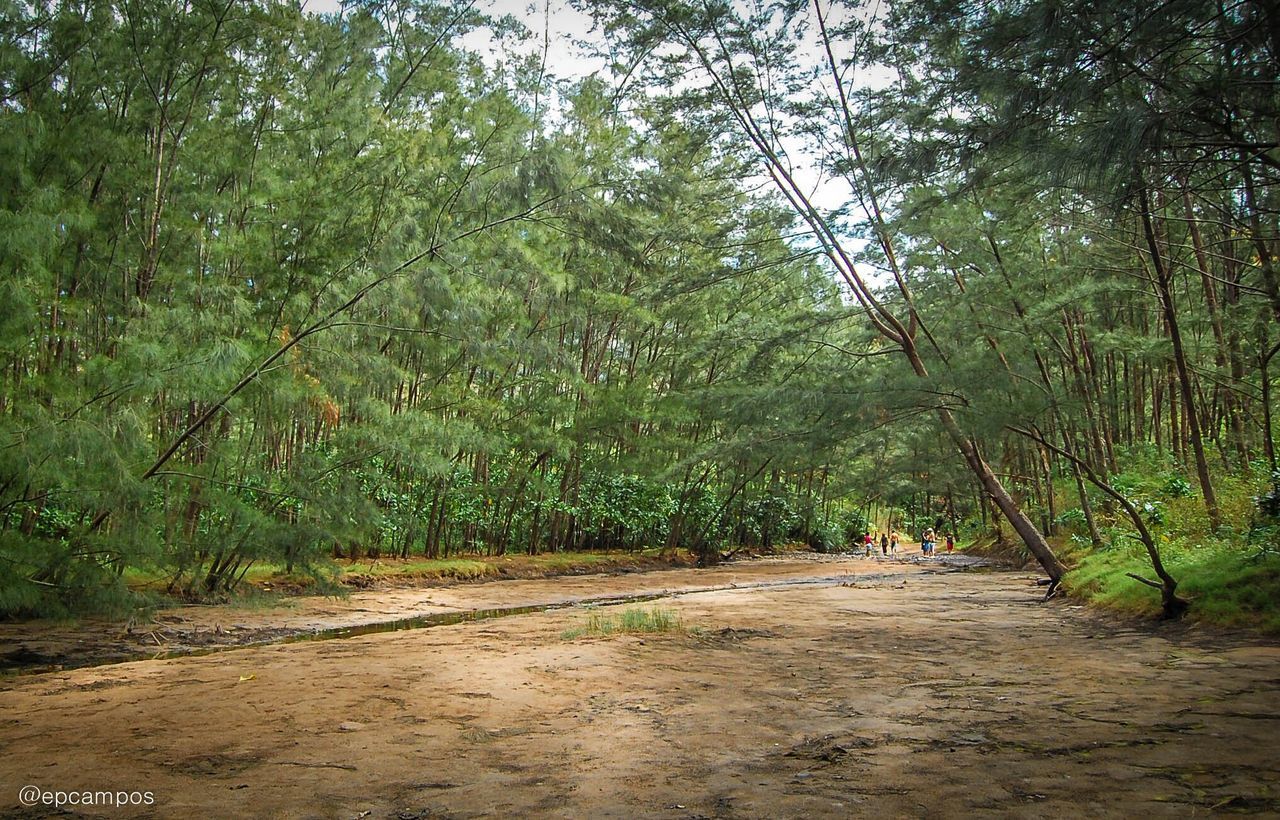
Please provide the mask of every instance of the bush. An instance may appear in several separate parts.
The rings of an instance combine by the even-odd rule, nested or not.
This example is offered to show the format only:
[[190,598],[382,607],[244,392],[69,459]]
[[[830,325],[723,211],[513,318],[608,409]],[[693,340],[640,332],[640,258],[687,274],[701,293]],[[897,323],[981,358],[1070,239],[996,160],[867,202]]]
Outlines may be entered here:
[[1267,491],[1254,498],[1254,505],[1258,515],[1264,522],[1280,523],[1280,471],[1272,472],[1270,484]]
[[1060,513],[1055,519],[1055,524],[1060,527],[1075,530],[1079,530],[1085,527],[1087,523],[1083,510],[1080,508],[1071,508]]
[[1190,496],[1192,493],[1191,485],[1183,478],[1179,476],[1169,477],[1160,490],[1161,495],[1170,498],[1181,498]]
[[1140,501],[1137,506],[1148,524],[1155,525],[1163,524],[1165,519],[1165,507],[1160,501]]
[[799,524],[800,518],[791,499],[784,495],[770,494],[752,501],[745,505],[743,525],[748,537],[757,537],[762,545],[771,545],[780,541]]
[[826,553],[838,551],[846,545],[844,530],[833,522],[818,525],[809,535],[808,546],[817,553]]
[[840,528],[843,536],[841,547],[856,543],[861,539],[864,534],[869,531],[870,524],[866,517],[856,510],[846,513]]

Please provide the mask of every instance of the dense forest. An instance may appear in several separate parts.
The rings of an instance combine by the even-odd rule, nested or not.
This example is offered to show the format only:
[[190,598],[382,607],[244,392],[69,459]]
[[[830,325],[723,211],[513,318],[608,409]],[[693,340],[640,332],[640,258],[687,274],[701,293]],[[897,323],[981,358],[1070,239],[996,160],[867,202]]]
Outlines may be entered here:
[[[1280,340],[1280,12],[1270,3],[913,0],[866,8],[840,3],[584,2],[613,70],[587,78],[557,78],[537,34],[468,2],[353,0],[331,15],[272,0],[7,0],[0,10],[0,613],[31,614],[119,607],[134,576],[161,578],[170,594],[224,594],[254,565],[322,575],[339,558],[657,548],[691,551],[706,563],[738,547],[798,542],[833,551],[869,525],[911,533],[926,525],[1015,540],[1057,581],[1131,572],[1160,590],[1166,613],[1184,608],[1176,586],[1198,572],[1280,577],[1274,389]],[[480,32],[513,48],[489,60],[466,45]]]

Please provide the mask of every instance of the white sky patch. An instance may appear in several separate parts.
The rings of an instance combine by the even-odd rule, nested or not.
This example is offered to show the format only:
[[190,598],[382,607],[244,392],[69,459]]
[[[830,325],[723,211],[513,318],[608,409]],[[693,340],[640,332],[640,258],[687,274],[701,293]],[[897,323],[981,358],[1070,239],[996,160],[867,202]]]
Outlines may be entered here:
[[[545,70],[551,78],[571,81],[593,75],[608,76],[611,61],[605,56],[590,56],[590,50],[598,51],[603,39],[599,32],[592,32],[592,17],[571,7],[566,0],[475,0],[476,9],[495,18],[511,15],[529,30],[530,37],[522,42],[510,37],[498,38],[487,28],[475,30],[458,39],[459,46],[480,56],[491,66],[530,56],[541,59],[545,49]],[[811,193],[811,201],[820,208],[835,209],[849,204],[852,194],[846,180],[832,178],[823,174],[809,155],[811,149],[797,137],[785,137],[783,146],[795,162],[794,175],[798,182]],[[887,68],[873,67],[844,73],[843,82],[856,87],[886,87],[893,83],[893,73]],[[881,11],[880,0],[868,0],[867,4],[854,11],[828,7],[829,24],[837,25],[843,16],[852,13],[864,19],[874,19]],[[341,11],[341,0],[303,0],[303,8],[310,13],[332,13]],[[815,41],[802,48],[802,61],[814,65],[825,65],[826,56]],[[864,241],[845,236],[851,248],[863,248]],[[762,172],[759,182],[765,187],[773,186]],[[822,82],[830,84],[830,73],[824,73]],[[881,279],[880,272],[872,272],[871,279]],[[837,60],[849,56],[837,52]],[[548,100],[553,110],[557,102]]]
[[[511,16],[529,29],[532,37],[516,49],[519,54],[541,54],[545,45],[547,54],[547,69],[550,75],[560,79],[573,79],[592,75],[607,69],[608,61],[603,58],[590,58],[577,42],[598,42],[598,38],[591,31],[591,19],[562,0],[538,0],[476,0],[476,9],[493,17]],[[498,41],[488,30],[477,30],[461,38],[458,44],[494,62],[513,58],[511,40]],[[341,0],[302,0],[304,11],[318,14],[341,12]]]
[[[494,17],[510,16],[519,21],[528,28],[532,36],[529,41],[521,45],[520,52],[541,54],[545,47],[547,57],[547,72],[557,79],[574,79],[593,75],[607,69],[608,61],[603,58],[587,56],[586,51],[579,43],[600,41],[591,31],[592,22],[589,16],[574,9],[562,0],[544,0],[537,2],[522,0],[479,0],[476,7]],[[485,55],[500,58],[507,56],[498,51],[502,44],[496,43],[487,31],[482,30],[471,33],[461,41],[464,46]]]

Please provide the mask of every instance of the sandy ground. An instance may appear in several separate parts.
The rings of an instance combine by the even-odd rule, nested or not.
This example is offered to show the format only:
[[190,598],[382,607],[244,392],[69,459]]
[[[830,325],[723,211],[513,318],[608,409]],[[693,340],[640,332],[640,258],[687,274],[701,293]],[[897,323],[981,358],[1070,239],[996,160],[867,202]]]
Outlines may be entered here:
[[[653,589],[717,588],[655,602],[680,614],[685,630],[656,636],[565,639],[562,632],[586,622],[586,611],[567,609],[419,630],[250,648],[0,680],[0,817],[56,815],[50,807],[21,808],[18,790],[152,792],[153,806],[76,809],[90,816],[396,818],[496,816],[513,817],[1187,817],[1236,812],[1280,816],[1280,644],[1116,622],[1063,602],[1045,605],[1025,572],[938,572],[875,561],[749,563],[719,570],[502,583],[422,591],[369,592],[369,598],[299,604],[291,614],[323,624],[348,617],[350,608],[400,613],[413,607],[397,596],[423,596],[432,606],[503,605],[564,593],[589,598]],[[819,583],[751,584],[826,578]]]
[[0,623],[0,671],[45,671],[126,660],[169,657],[214,648],[267,642],[329,630],[356,628],[414,618],[456,615],[510,608],[569,605],[611,598],[639,598],[746,586],[841,580],[854,576],[894,574],[940,567],[940,561],[973,562],[961,554],[924,562],[916,552],[903,554],[902,561],[808,554],[734,562],[696,571],[685,568],[640,572],[622,571],[611,574],[414,586],[412,580],[389,578],[388,582],[402,585],[351,592],[343,597],[306,596],[282,599],[268,609],[242,606],[187,606],[161,610],[152,618],[127,622],[92,620],[77,622]]

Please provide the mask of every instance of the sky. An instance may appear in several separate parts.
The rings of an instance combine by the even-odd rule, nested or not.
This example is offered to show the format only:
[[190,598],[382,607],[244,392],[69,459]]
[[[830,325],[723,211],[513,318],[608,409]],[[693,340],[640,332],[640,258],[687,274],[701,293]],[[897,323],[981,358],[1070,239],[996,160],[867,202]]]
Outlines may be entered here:
[[[575,41],[599,42],[599,36],[591,32],[592,22],[589,16],[572,8],[566,0],[476,0],[476,8],[493,16],[510,15],[524,24],[534,36],[518,47],[529,53],[541,53],[544,31],[550,41],[547,56],[547,72],[558,78],[576,78],[608,70],[608,61],[601,57],[588,57]],[[836,208],[845,205],[849,197],[847,182],[826,178],[802,160],[806,153],[805,147],[794,137],[786,140],[786,147],[799,162],[794,175],[810,193],[815,203],[822,208]],[[511,46],[510,39],[500,46],[486,29],[470,32],[460,40],[464,47],[495,61],[505,55],[498,52]],[[317,14],[340,11],[340,0],[304,0],[304,9]],[[877,85],[888,81],[889,74],[873,70],[858,77],[860,84],[870,82]],[[878,10],[878,0],[871,0],[861,13],[875,14]],[[767,179],[762,175],[760,180],[763,185]],[[861,247],[861,240],[852,243]]]
[[[590,16],[574,10],[563,0],[548,0],[536,0],[476,0],[476,9],[496,17],[510,15],[524,24],[536,36],[525,47],[532,51],[541,49],[544,31],[549,37],[548,72],[562,78],[583,76],[603,70],[606,63],[601,59],[591,59],[583,55],[580,49],[573,45],[574,41],[593,39]],[[475,32],[462,39],[463,45],[482,54],[493,53],[495,47],[487,32]],[[340,8],[340,0],[303,0],[305,10],[317,13],[337,12]]]

